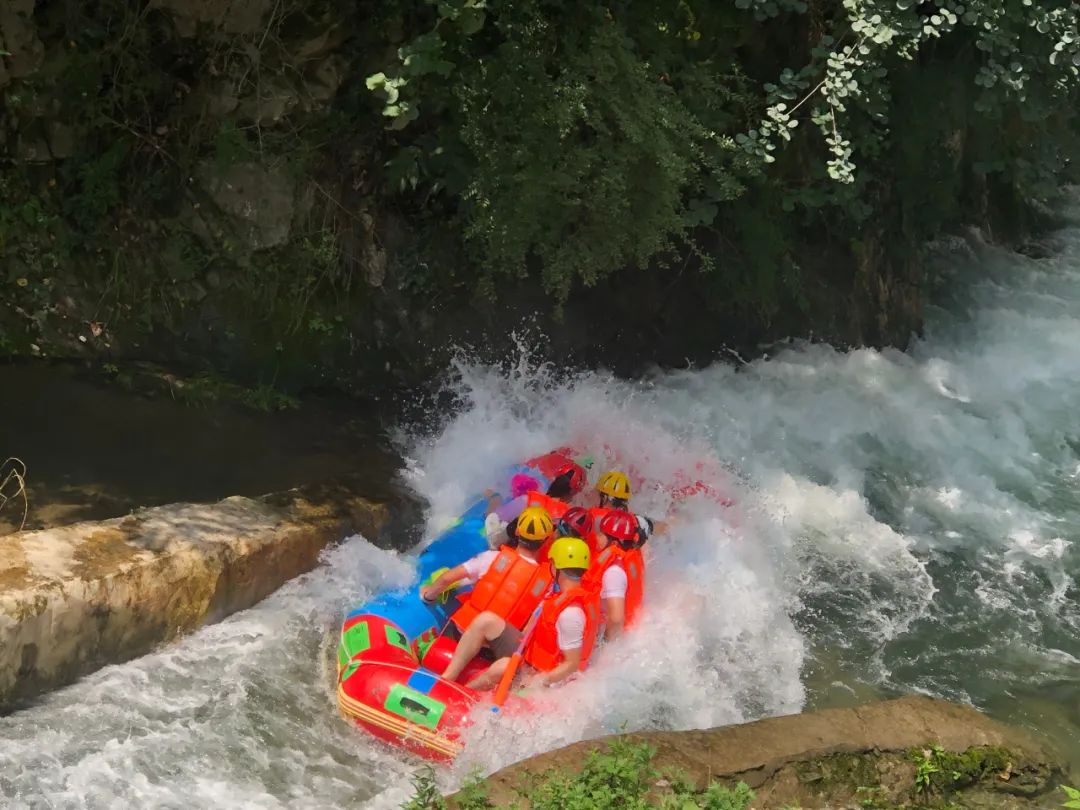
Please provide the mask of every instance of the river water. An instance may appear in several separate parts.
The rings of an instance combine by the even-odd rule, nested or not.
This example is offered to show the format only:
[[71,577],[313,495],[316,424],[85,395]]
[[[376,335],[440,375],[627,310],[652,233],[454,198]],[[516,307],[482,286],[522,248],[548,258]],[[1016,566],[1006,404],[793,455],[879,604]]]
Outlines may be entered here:
[[[524,721],[481,715],[461,763],[440,777],[451,788],[471,769],[489,770],[566,742],[622,729],[706,727],[914,691],[959,700],[1051,736],[1074,762],[1080,761],[1080,593],[1075,578],[1080,566],[1080,431],[1073,408],[1080,395],[1080,215],[1061,235],[1057,254],[1037,260],[987,247],[955,263],[928,315],[927,334],[906,353],[794,345],[739,369],[723,365],[623,382],[598,373],[572,376],[530,362],[527,350],[514,369],[461,363],[454,388],[459,406],[434,435],[399,432],[407,482],[430,501],[427,533],[439,531],[502,464],[567,441],[586,447],[604,464],[604,453],[624,452],[647,479],[664,480],[699,463],[738,502],[730,508],[701,497],[684,502],[670,536],[651,542],[649,611],[641,628],[603,651],[586,677],[550,694],[550,714]],[[0,721],[0,796],[5,807],[299,808],[394,807],[406,797],[416,762],[367,739],[337,718],[329,653],[343,611],[373,592],[409,581],[411,555],[376,548],[353,537],[327,554],[324,566],[292,583],[257,606],[140,660],[105,669]],[[659,492],[644,491],[634,506],[659,516],[670,506]]]
[[[345,475],[352,475],[370,498],[393,498],[398,494],[393,484],[398,460],[385,446],[374,411],[360,412],[330,398],[308,397],[302,410],[263,414],[222,403],[206,407],[191,407],[160,393],[155,397],[135,395],[71,365],[0,365],[0,461],[11,455],[26,462],[30,506],[25,528],[32,530],[84,520],[100,520],[128,514],[134,508],[180,501],[210,501],[231,495],[258,495]],[[0,514],[0,535],[17,530],[22,522],[22,503],[9,503]]]

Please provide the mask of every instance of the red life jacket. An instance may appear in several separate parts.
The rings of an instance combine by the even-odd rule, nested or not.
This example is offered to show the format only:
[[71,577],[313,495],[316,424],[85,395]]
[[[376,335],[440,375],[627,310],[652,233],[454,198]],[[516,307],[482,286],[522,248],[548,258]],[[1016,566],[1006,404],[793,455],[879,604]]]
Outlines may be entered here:
[[626,550],[613,541],[600,553],[583,578],[582,586],[594,593],[598,599],[602,589],[602,579],[606,570],[616,564],[622,567],[627,577],[627,590],[625,598],[624,627],[630,627],[636,620],[640,612],[643,597],[645,581],[645,568],[644,559],[640,548]]
[[565,513],[569,508],[568,504],[560,500],[535,490],[527,493],[527,501],[526,508],[537,506],[544,508],[548,513],[553,521],[558,521]]
[[586,618],[579,670],[585,670],[593,648],[599,619],[599,606],[596,594],[579,586],[557,594],[553,594],[544,600],[540,616],[531,639],[525,649],[523,659],[536,669],[543,672],[551,671],[565,659],[558,645],[557,621],[561,613],[569,607],[577,605],[584,611]]
[[553,582],[549,566],[527,560],[514,549],[503,545],[498,555],[467,597],[466,601],[450,618],[463,633],[482,611],[493,612],[518,630],[522,630],[536,608],[550,589]]

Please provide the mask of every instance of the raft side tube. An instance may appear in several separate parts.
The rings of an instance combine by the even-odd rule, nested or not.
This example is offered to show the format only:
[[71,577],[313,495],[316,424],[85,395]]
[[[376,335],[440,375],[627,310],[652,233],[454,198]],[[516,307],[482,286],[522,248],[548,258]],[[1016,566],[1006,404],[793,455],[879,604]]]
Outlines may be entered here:
[[397,663],[408,666],[418,666],[419,662],[412,647],[409,637],[394,623],[380,616],[372,614],[362,614],[348,618],[343,626],[338,648],[338,666],[339,678],[348,665],[356,661],[376,661]]
[[338,701],[342,714],[380,739],[405,747],[424,757],[443,761],[452,759],[461,751],[460,731],[467,724],[469,713],[477,700],[477,694],[463,686],[443,679],[426,669],[387,662],[357,660],[347,666],[338,687]]

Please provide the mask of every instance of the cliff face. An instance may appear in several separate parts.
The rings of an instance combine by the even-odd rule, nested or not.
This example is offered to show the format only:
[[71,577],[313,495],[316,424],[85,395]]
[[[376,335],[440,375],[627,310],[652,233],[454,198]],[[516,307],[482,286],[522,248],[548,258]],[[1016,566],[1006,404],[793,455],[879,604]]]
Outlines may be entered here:
[[[968,120],[968,67],[957,56],[910,68],[892,103],[918,137],[895,145],[893,176],[884,178],[864,225],[831,228],[784,211],[764,192],[740,199],[738,210],[697,235],[710,269],[691,251],[573,288],[556,316],[538,271],[481,283],[453,204],[433,192],[399,194],[416,180],[403,167],[403,155],[427,136],[387,130],[383,110],[365,83],[424,22],[425,5],[338,2],[332,0],[108,0],[92,4],[47,0],[11,0],[0,11],[0,356],[83,357],[109,362],[146,358],[214,367],[242,378],[291,388],[330,383],[360,392],[389,381],[412,382],[443,366],[453,346],[471,346],[497,355],[508,347],[508,332],[532,322],[548,335],[551,357],[633,373],[645,365],[709,361],[724,345],[753,353],[761,343],[790,336],[830,340],[841,345],[903,346],[921,327],[926,272],[920,245],[939,230],[972,221],[1013,237],[1032,225],[1015,189],[973,170],[987,155],[980,121]],[[732,38],[752,41],[755,23],[749,18]],[[797,154],[788,161],[810,163],[819,157]]]

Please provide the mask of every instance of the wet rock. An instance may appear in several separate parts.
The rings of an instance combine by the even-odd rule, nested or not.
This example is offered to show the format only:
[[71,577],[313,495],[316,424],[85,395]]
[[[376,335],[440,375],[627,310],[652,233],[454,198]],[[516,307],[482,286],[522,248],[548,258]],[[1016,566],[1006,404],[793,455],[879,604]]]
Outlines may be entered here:
[[11,80],[32,74],[40,66],[44,56],[44,45],[38,37],[32,17],[36,0],[5,0],[0,5],[0,49],[9,52],[9,56],[0,57],[0,89],[9,84]]
[[366,211],[361,211],[359,217],[360,227],[357,234],[358,248],[358,261],[365,279],[370,286],[378,288],[382,286],[386,278],[387,264],[387,252],[379,246],[376,240],[374,218]]
[[200,178],[205,189],[222,212],[228,216],[236,233],[250,250],[258,250],[282,245],[288,241],[294,216],[295,190],[293,180],[283,171],[272,171],[256,163],[239,163],[219,171],[213,164],[206,164],[200,172]]
[[0,712],[44,691],[64,685],[106,664],[120,662],[148,652],[157,645],[255,604],[288,580],[313,568],[325,546],[357,531],[375,539],[390,518],[386,506],[362,498],[344,486],[322,486],[253,499],[234,496],[215,504],[179,504],[138,511],[128,517],[6,536],[0,544]]
[[43,135],[27,133],[20,133],[17,143],[16,157],[20,162],[29,163],[44,163],[51,161],[51,154],[48,143]]
[[387,265],[387,253],[370,240],[363,245],[360,257],[360,262],[366,282],[373,287],[382,287],[386,277]]
[[258,86],[257,95],[245,98],[240,102],[238,114],[241,119],[263,126],[273,125],[297,108],[300,103],[300,93],[286,78],[276,77],[267,80]]
[[348,60],[340,56],[330,56],[319,63],[310,73],[305,83],[305,87],[310,98],[316,107],[324,106],[332,100],[343,82],[349,67]]
[[46,136],[50,157],[54,160],[59,160],[71,157],[75,153],[77,137],[76,131],[70,126],[59,121],[52,120],[46,124]]
[[192,100],[192,104],[200,104],[208,116],[217,119],[225,118],[238,109],[240,101],[231,82],[223,81],[202,87]]
[[290,51],[298,62],[302,62],[323,57],[333,52],[343,44],[347,37],[347,32],[342,25],[335,23],[332,19],[326,18],[316,28],[312,33],[305,38],[290,45]]

